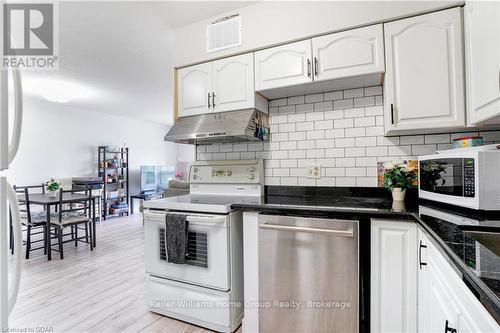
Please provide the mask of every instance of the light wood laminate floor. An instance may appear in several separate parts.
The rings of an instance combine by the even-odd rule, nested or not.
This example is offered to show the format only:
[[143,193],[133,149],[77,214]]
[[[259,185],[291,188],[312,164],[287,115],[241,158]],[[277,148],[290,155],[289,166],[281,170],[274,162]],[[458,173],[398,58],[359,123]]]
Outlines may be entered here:
[[60,261],[58,252],[53,253],[53,261],[47,262],[42,250],[32,252],[31,258],[24,261],[19,298],[10,318],[11,328],[32,328],[38,333],[37,327],[48,328],[48,332],[114,332],[210,332],[205,329],[153,313],[148,310],[145,297],[144,238],[141,213],[128,217],[116,218],[98,223],[97,232],[97,248],[91,252],[86,244],[79,244],[77,248],[71,243],[65,244],[65,259]]

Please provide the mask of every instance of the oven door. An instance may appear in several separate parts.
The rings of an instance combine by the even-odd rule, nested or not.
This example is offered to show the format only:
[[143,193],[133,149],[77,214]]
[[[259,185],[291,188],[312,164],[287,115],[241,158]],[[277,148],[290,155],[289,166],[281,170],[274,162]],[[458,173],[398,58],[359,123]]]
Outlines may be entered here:
[[165,241],[165,227],[166,211],[144,210],[145,234],[145,260],[146,272],[151,275],[225,291],[230,290],[229,247],[229,215],[215,215],[199,213],[171,212],[172,213],[187,215],[188,225],[188,252],[186,264],[176,264],[168,262]]

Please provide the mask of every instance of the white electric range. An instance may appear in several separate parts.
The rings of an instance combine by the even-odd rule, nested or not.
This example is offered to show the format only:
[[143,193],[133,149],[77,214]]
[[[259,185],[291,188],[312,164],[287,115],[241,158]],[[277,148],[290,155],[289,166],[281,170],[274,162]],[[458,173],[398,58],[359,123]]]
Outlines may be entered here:
[[[233,332],[241,323],[243,316],[243,257],[242,212],[232,210],[231,205],[237,202],[258,202],[263,194],[263,164],[261,160],[244,160],[242,161],[197,161],[189,168],[190,194],[181,196],[148,201],[144,202],[145,244],[145,258],[148,300],[151,311],[172,317],[221,332]],[[170,213],[187,215],[188,227],[188,249],[186,257],[186,264],[181,265],[168,262],[165,240],[165,230],[166,216]]]

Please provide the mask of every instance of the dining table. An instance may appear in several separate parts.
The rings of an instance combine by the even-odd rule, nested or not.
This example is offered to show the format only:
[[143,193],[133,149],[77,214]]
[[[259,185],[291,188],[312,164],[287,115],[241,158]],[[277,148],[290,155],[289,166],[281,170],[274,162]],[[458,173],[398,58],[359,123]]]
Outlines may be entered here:
[[[54,197],[47,193],[37,193],[35,194],[30,194],[29,199],[30,205],[36,205],[43,206],[46,213],[46,224],[47,230],[50,230],[51,208],[53,206],[57,206],[60,202],[59,196]],[[95,249],[96,245],[96,201],[99,197],[98,193],[91,196],[92,204],[92,223],[90,224],[92,239],[92,244]],[[88,199],[88,195],[77,193],[63,193],[62,202],[64,204],[78,203]],[[46,234],[47,260],[51,261],[51,236],[49,231]],[[22,195],[17,198],[21,202],[25,199]]]

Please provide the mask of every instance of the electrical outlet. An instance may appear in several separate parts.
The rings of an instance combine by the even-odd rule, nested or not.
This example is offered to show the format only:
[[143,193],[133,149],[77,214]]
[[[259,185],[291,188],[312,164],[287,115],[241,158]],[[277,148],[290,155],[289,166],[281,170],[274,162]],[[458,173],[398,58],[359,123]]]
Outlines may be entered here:
[[307,165],[307,178],[321,178],[321,165],[317,164],[311,164]]

